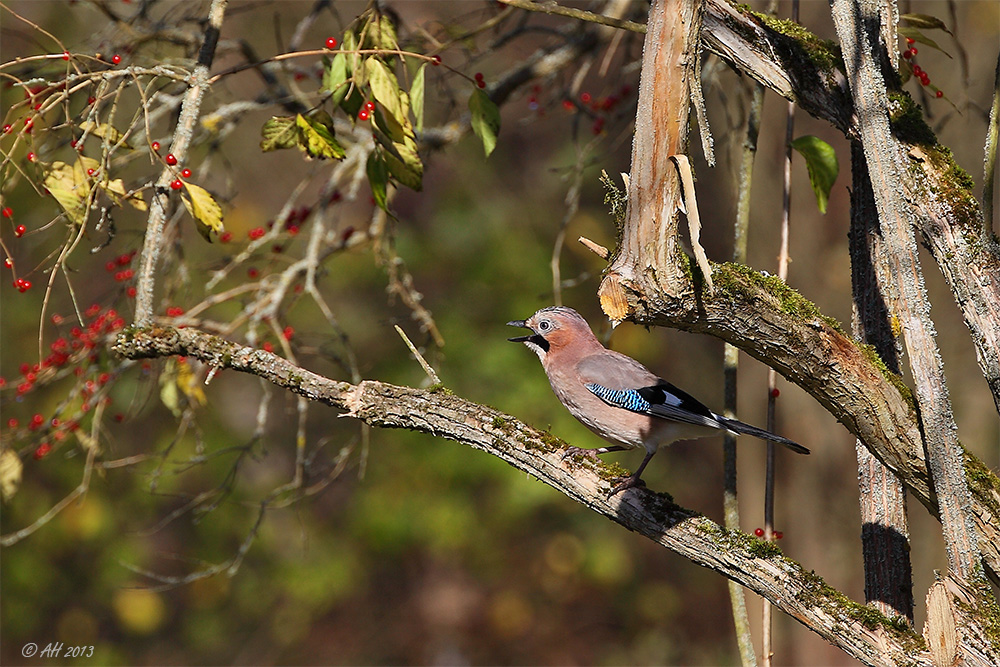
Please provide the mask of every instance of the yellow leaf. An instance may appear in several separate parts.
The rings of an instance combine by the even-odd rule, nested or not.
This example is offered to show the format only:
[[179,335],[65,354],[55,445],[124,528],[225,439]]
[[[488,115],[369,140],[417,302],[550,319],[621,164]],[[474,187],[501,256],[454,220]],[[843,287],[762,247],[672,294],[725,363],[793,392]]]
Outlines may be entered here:
[[299,130],[299,147],[310,156],[323,159],[327,158],[342,159],[347,155],[344,150],[334,137],[332,120],[319,114],[307,117],[300,114],[296,116],[296,125]]
[[195,220],[199,232],[207,241],[212,242],[211,236],[213,232],[217,234],[223,232],[222,212],[221,208],[208,191],[187,181],[182,181],[185,189],[185,196],[182,196],[182,201],[189,212]]
[[44,185],[64,210],[67,218],[73,223],[78,225],[83,223],[86,217],[88,203],[93,183],[92,178],[87,175],[87,169],[97,170],[101,165],[95,160],[81,156],[76,163],[72,165],[59,161],[53,162],[48,168],[43,181]]
[[204,406],[208,400],[197,377],[191,369],[190,365],[185,361],[179,361],[177,365],[177,386],[189,400],[189,402]]
[[122,179],[99,181],[101,187],[116,204],[120,206],[124,202],[129,204],[138,210],[143,211],[147,211],[147,206],[144,200],[136,194],[129,195],[126,190]]
[[113,144],[119,144],[124,147],[130,149],[133,147],[126,141],[124,141],[124,135],[112,126],[105,123],[98,124],[88,120],[80,124],[80,128],[91,135],[96,137],[105,138]]
[[295,119],[289,116],[273,116],[261,128],[262,139],[260,146],[262,151],[267,152],[294,146],[298,144],[298,131]]
[[23,464],[17,454],[8,448],[4,448],[0,455],[0,497],[5,502],[9,502],[19,487],[22,477]]

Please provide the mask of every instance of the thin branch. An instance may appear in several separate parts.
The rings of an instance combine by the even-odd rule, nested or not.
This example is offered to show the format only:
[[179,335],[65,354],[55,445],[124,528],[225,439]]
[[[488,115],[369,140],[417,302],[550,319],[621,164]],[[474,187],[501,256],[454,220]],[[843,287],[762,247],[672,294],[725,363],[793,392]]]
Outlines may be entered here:
[[[152,322],[155,279],[159,263],[159,256],[164,243],[163,239],[167,211],[170,200],[168,186],[175,177],[174,167],[165,166],[154,187],[136,282],[137,291],[135,321],[138,326],[147,326]],[[190,86],[184,99],[171,145],[171,152],[177,159],[177,164],[183,166],[200,112],[202,99],[208,84],[208,73],[213,60],[228,0],[213,0],[209,12],[204,42],[191,78]]]
[[536,2],[529,0],[498,0],[500,3],[517,8],[546,14],[563,16],[575,19],[630,31],[642,34],[646,33],[646,25],[632,21],[605,16],[584,10],[561,6],[554,1]]

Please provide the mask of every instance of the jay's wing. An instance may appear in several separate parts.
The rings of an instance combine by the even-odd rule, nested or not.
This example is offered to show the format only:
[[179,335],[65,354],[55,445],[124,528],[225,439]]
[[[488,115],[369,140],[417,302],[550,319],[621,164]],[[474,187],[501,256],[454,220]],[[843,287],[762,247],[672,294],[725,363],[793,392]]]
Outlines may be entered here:
[[602,354],[588,356],[578,363],[577,370],[586,388],[605,402],[615,407],[660,418],[716,429],[726,429],[717,415],[693,397],[658,377],[634,359],[616,352],[609,350]]
[[655,375],[630,357],[609,351],[609,354],[596,355],[583,359],[578,365],[578,370],[586,388],[609,405],[634,412],[674,421],[750,435],[779,443],[798,453],[809,454],[808,449],[791,440],[737,420],[726,418],[713,412],[706,406],[689,394]]

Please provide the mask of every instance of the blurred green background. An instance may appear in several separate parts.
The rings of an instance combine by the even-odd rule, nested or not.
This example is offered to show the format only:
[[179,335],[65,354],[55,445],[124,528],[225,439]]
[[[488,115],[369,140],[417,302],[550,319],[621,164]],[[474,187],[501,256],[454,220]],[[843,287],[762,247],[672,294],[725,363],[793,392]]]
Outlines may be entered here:
[[[143,573],[180,577],[233,558],[255,525],[261,500],[294,474],[296,418],[294,398],[274,391],[265,437],[252,440],[257,408],[266,390],[254,378],[224,371],[205,389],[208,401],[185,431],[159,399],[158,362],[117,377],[101,435],[102,459],[156,455],[135,465],[95,472],[85,499],[71,504],[32,536],[0,552],[2,664],[44,664],[20,655],[26,642],[95,646],[95,655],[72,664],[738,664],[725,580],[598,516],[486,454],[432,436],[374,429],[366,442],[357,424],[312,405],[306,428],[309,472],[322,479],[345,446],[352,448],[345,470],[319,494],[267,511],[238,571],[164,588]],[[424,192],[401,191],[395,201],[397,247],[446,343],[436,351],[403,304],[386,294],[387,276],[366,244],[333,256],[319,285],[350,340],[362,377],[413,386],[427,379],[391,326],[398,323],[427,352],[446,386],[460,396],[491,405],[580,446],[601,445],[558,404],[533,353],[508,341],[505,324],[553,302],[550,260],[577,161],[584,163],[579,211],[568,221],[562,255],[563,302],[584,314],[601,337],[611,333],[594,297],[604,263],[574,241],[581,234],[610,247],[616,238],[598,176],[629,171],[632,100],[626,100],[595,139],[590,121],[563,107],[559,94],[574,70],[525,86],[504,106],[500,142],[489,160],[473,136],[427,156]],[[863,599],[854,440],[805,393],[782,381],[778,431],[812,448],[809,459],[779,455],[776,519],[784,551],[857,600]],[[790,284],[847,326],[852,315],[847,251],[849,150],[832,129],[799,114],[795,135],[816,134],[836,147],[842,170],[825,216],[818,216],[803,163],[794,164]],[[927,100],[928,120],[981,187],[981,154],[1000,24],[996,2],[955,2],[956,30],[969,56],[967,78],[956,60],[926,49],[925,64],[953,102]],[[274,217],[292,190],[312,170],[295,151],[260,154],[259,127],[275,110],[251,111],[221,145],[198,148],[189,163],[206,185],[229,194],[226,225],[236,237]],[[706,248],[712,260],[729,259],[745,82],[716,61],[707,81],[708,109],[721,164],[710,170],[693,146]],[[1000,461],[998,420],[965,330],[937,270],[927,260],[926,273],[962,443],[996,470]],[[609,343],[720,410],[722,343],[711,338],[622,324]],[[35,358],[45,275],[36,275],[36,288],[23,295],[2,280],[2,422],[52,414],[71,382],[16,399],[11,384],[21,364]],[[721,446],[716,439],[677,444],[654,459],[644,477],[650,487],[721,521]],[[39,461],[31,456],[37,441],[15,442],[25,466],[21,489],[1,510],[3,535],[29,525],[80,484],[83,458],[79,447],[61,447]],[[749,264],[776,271],[784,101],[768,95],[755,175]],[[90,2],[5,2],[74,50],[109,51],[129,38]],[[106,261],[140,246],[142,213],[122,212],[114,242],[99,253],[79,252],[72,263],[80,303],[116,307],[128,321],[131,303],[103,269]],[[262,57],[273,55],[313,2],[231,3],[222,39],[247,39]],[[330,377],[349,379],[330,353],[334,336],[316,308],[305,304],[287,313],[300,363]],[[488,52],[485,38],[445,54],[450,67],[492,80],[547,39],[543,29]],[[493,3],[467,2],[390,2],[411,34],[449,24],[474,25],[497,12]],[[783,615],[776,616],[776,665],[853,664],[845,656]],[[947,566],[935,523],[915,501],[911,506],[917,624],[933,569]],[[620,67],[638,57],[642,42],[628,36],[612,56],[614,66],[601,77],[599,51],[580,89],[603,98],[637,86],[637,70]],[[762,525],[763,445],[748,438],[740,447],[740,494],[744,531]],[[2,61],[55,50],[37,32],[2,9]],[[766,368],[745,357],[741,363],[740,419],[763,425]],[[3,196],[31,231],[52,220],[56,208],[22,183]],[[443,71],[427,83],[428,124],[441,123],[459,114],[465,98],[447,96],[456,78]],[[364,8],[363,3],[338,3],[312,26],[302,48],[318,48]],[[206,244],[189,232],[179,240],[193,274],[206,273],[239,248]],[[260,84],[248,73],[219,83],[206,109],[254,95]],[[60,240],[44,230],[17,240],[18,262],[40,264]],[[339,228],[365,228],[371,211],[366,195],[336,210]],[[826,2],[803,3],[802,22],[825,38],[834,36]],[[155,3],[151,10],[165,18],[204,15],[202,3]],[[227,485],[209,511],[181,512],[195,496]],[[951,20],[948,2],[913,2],[908,9]],[[46,312],[70,313],[68,290],[56,286]],[[633,470],[641,452],[607,456]],[[166,50],[135,53],[144,63],[174,56]],[[749,594],[750,617],[759,638],[759,601]],[[19,90],[3,90],[4,109],[21,100]],[[530,25],[553,27],[562,20],[532,16]],[[108,2],[117,13],[133,12],[132,3]],[[954,39],[942,35],[941,46],[956,56]],[[215,71],[237,62],[224,51]],[[238,456],[244,457],[234,480],[227,477]],[[45,324],[46,343],[58,334]]]

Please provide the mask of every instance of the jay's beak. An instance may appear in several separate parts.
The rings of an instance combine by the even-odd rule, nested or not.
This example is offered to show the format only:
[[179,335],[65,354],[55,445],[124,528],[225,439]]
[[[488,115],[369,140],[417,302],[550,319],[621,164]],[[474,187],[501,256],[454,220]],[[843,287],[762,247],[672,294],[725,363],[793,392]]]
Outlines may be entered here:
[[[528,328],[525,320],[519,320],[515,321],[510,321],[506,324],[509,326],[512,326],[524,328]],[[524,342],[530,340],[531,336],[527,335],[528,336],[523,336],[508,338],[508,341],[513,342]]]

